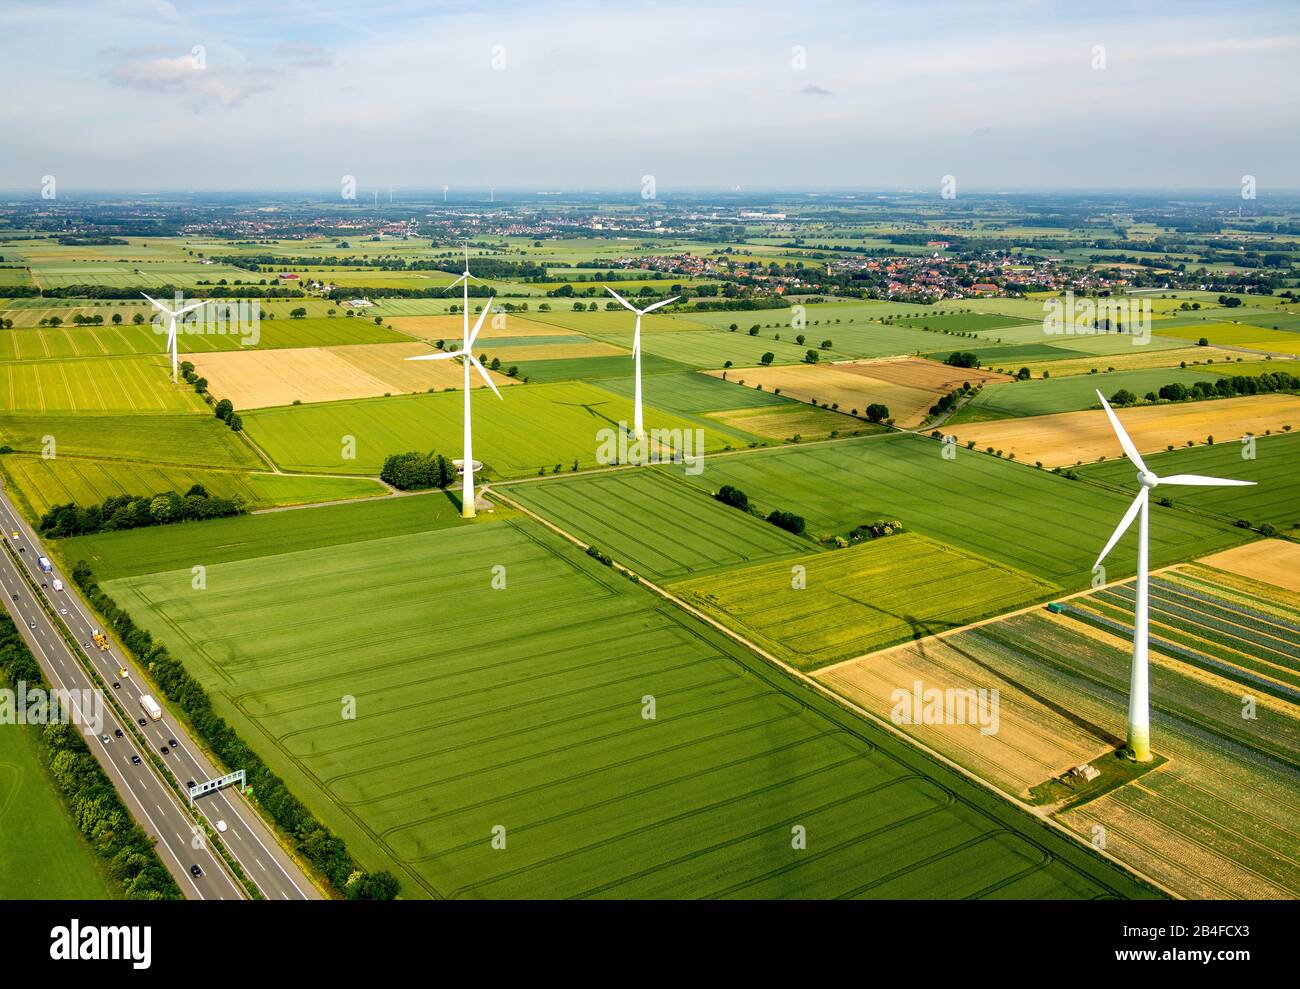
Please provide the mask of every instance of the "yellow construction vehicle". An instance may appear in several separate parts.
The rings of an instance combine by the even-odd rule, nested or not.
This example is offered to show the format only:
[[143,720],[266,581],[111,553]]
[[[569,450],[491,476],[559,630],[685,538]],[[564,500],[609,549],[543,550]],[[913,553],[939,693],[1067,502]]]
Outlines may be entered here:
[[95,644],[102,650],[109,650],[110,644],[106,635],[100,630],[96,628],[92,630],[92,637]]

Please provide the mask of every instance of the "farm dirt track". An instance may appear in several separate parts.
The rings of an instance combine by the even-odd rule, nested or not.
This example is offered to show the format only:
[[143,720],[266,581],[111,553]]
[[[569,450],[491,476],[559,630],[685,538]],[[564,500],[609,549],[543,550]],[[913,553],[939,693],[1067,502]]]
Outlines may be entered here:
[[[1162,451],[1171,443],[1175,448],[1185,446],[1189,439],[1201,445],[1211,435],[1219,442],[1236,441],[1247,432],[1259,435],[1300,423],[1300,397],[1284,394],[1272,394],[1180,404],[1132,408],[1116,412],[1141,453]],[[1123,456],[1105,413],[1097,409],[1011,420],[1000,420],[952,427],[960,445],[972,440],[979,449],[991,446],[1030,464],[1040,460],[1046,467],[1067,466]]]

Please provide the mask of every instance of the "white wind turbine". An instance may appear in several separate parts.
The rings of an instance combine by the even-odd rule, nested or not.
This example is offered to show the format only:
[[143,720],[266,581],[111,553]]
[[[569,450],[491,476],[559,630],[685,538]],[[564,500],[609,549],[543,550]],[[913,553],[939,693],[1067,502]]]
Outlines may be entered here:
[[641,368],[640,361],[640,338],[641,316],[677,300],[680,297],[672,297],[653,304],[643,309],[638,309],[607,286],[608,292],[625,307],[636,314],[633,348],[635,367],[634,400],[634,425],[633,434],[636,439],[640,439],[644,436],[642,406]]
[[178,345],[177,340],[177,317],[181,316],[206,304],[206,300],[175,310],[171,310],[165,305],[142,292],[141,294],[155,306],[169,317],[169,325],[166,346],[166,350],[171,354],[172,378],[174,384],[177,380]]
[[1094,567],[1099,566],[1136,517],[1139,521],[1137,570],[1136,575],[1133,648],[1128,715],[1128,748],[1134,761],[1144,762],[1151,760],[1149,715],[1148,662],[1148,583],[1149,535],[1148,514],[1150,490],[1158,485],[1248,486],[1256,482],[1186,474],[1181,474],[1160,478],[1147,468],[1134,444],[1099,390],[1098,395],[1126,456],[1138,470],[1139,491],[1099,556]]
[[466,268],[462,275],[448,287],[453,287],[458,283],[464,283],[463,326],[462,349],[455,351],[418,355],[406,359],[415,361],[448,359],[460,357],[464,368],[464,382],[462,501],[461,516],[466,519],[475,517],[474,463],[472,445],[470,382],[470,367],[474,367],[499,399],[503,398],[487,371],[472,352],[472,346],[488,314],[493,298],[489,298],[471,331],[468,318],[468,281],[472,277],[469,271],[468,248],[466,243]]

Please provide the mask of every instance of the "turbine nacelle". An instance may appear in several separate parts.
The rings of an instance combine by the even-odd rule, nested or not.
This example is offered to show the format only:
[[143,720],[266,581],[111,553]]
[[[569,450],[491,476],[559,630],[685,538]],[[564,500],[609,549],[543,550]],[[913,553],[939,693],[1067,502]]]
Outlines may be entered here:
[[1139,471],[1136,476],[1139,483],[1143,488],[1150,489],[1155,487],[1160,483],[1160,479],[1155,475],[1149,471]]

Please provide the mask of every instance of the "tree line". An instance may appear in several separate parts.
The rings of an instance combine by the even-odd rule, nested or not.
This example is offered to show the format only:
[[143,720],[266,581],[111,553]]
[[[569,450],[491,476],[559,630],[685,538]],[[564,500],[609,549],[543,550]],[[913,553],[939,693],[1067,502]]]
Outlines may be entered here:
[[72,502],[51,506],[39,519],[38,530],[44,538],[57,538],[233,516],[248,511],[241,499],[212,497],[201,484],[195,484],[183,495],[176,491],[166,491],[151,495],[137,495],[123,494],[111,496],[98,505],[80,506]]

